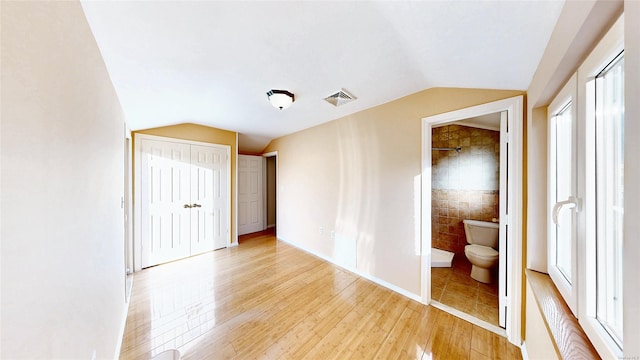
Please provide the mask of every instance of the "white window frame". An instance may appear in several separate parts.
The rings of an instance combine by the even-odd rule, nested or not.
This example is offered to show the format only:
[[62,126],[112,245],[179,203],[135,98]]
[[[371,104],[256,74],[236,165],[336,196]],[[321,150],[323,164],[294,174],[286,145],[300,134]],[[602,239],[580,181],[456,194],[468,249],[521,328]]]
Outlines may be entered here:
[[619,358],[623,356],[622,350],[596,318],[596,275],[595,261],[596,257],[596,193],[595,140],[595,129],[594,78],[614,59],[624,50],[624,17],[621,16],[590,54],[579,68],[578,73],[578,153],[587,156],[579,156],[578,193],[584,200],[584,210],[583,215],[578,217],[578,238],[583,240],[578,246],[578,271],[581,275],[578,284],[578,319],[583,329],[602,358]]
[[[548,163],[549,167],[548,220],[548,271],[554,283],[572,311],[576,315],[583,329],[602,358],[621,358],[623,354],[622,348],[607,331],[597,318],[597,279],[596,266],[597,244],[596,215],[597,209],[596,186],[596,140],[595,79],[624,49],[624,16],[621,16],[594,49],[548,107],[549,130],[548,135],[549,144]],[[554,132],[551,119],[562,110],[570,101],[572,105],[572,115],[574,117],[575,155],[571,157],[575,160],[576,168],[571,170],[576,174],[575,208],[575,235],[572,239],[571,284],[555,265],[556,253],[554,214],[552,209],[557,202],[563,199],[556,199],[553,185],[556,175],[553,158]]]
[[[549,124],[548,131],[549,147],[547,164],[549,164],[548,175],[548,254],[548,272],[558,290],[574,315],[577,315],[578,292],[577,251],[577,214],[580,210],[580,200],[577,196],[577,186],[578,168],[575,164],[577,160],[577,112],[578,108],[577,97],[577,75],[574,74],[548,107],[548,117]],[[555,149],[556,139],[554,120],[555,116],[570,106],[572,122],[572,136],[571,140],[573,148],[571,156],[574,167],[570,169],[570,175],[572,179],[572,194],[575,198],[575,203],[570,205],[571,198],[556,199],[556,179],[557,175],[555,158],[556,153]],[[570,226],[572,230],[570,254],[564,254],[571,256],[571,283],[556,265],[557,248],[556,225],[554,221],[559,212],[571,212],[571,224],[558,224],[562,226]],[[564,207],[560,205],[559,201],[565,201]]]
[[[597,308],[598,318],[618,344],[622,346],[623,325],[622,310],[622,268],[624,264],[622,244],[624,217],[624,185],[620,183],[624,178],[624,164],[614,172],[611,166],[617,167],[620,163],[614,161],[619,160],[624,161],[624,150],[619,154],[620,147],[624,145],[624,111],[621,117],[605,115],[604,111],[597,111],[596,116],[596,149],[603,147],[604,151],[596,151],[596,179],[597,187],[596,192],[598,205],[596,222],[599,254],[607,254],[598,258],[598,269],[604,269],[599,275]],[[606,100],[604,93],[607,89],[605,85],[605,79],[608,75],[612,76],[619,66],[622,70],[621,76],[624,76],[624,55],[622,51],[598,76],[595,83],[596,93],[596,98],[595,108],[601,110],[605,107],[598,100],[602,101]],[[621,96],[615,100],[621,100],[624,110],[624,88],[612,88],[612,90],[622,90]],[[615,121],[622,119],[622,129],[614,129]],[[615,202],[619,191],[622,191],[622,204]],[[622,130],[621,138],[617,140],[618,130]],[[620,84],[624,85],[624,79],[617,78]],[[622,159],[616,159],[617,155],[622,155]]]

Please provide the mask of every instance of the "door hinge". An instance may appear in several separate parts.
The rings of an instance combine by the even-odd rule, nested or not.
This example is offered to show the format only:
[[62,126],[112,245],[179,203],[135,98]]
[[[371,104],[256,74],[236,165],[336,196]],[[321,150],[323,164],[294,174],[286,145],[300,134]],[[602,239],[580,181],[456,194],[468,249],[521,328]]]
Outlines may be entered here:
[[511,139],[510,133],[508,132],[506,132],[505,135],[505,141],[507,144],[510,143]]

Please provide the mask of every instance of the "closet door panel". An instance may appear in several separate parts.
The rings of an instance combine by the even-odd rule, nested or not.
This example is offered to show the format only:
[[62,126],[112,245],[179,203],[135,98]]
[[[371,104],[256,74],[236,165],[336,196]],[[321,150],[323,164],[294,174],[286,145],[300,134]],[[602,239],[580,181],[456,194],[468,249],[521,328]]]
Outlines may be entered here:
[[184,207],[190,203],[190,152],[189,145],[160,141],[142,139],[140,143],[141,155],[141,205],[142,209],[141,230],[141,253],[142,267],[147,267],[189,256],[190,252],[190,217],[189,208]]
[[192,255],[224,247],[227,245],[228,233],[229,228],[227,215],[228,203],[228,190],[227,175],[228,150],[225,148],[191,145],[191,197],[192,201],[191,218],[191,241]]

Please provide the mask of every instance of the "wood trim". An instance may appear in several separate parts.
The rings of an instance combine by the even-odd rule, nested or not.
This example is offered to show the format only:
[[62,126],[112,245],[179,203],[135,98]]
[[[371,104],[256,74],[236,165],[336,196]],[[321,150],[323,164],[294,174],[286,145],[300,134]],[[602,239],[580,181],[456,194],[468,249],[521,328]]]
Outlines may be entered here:
[[547,329],[551,336],[559,356],[564,359],[600,359],[599,355],[579,324],[577,319],[573,316],[571,311],[548,275],[527,268],[526,273],[526,277],[534,294],[536,302],[543,316]]

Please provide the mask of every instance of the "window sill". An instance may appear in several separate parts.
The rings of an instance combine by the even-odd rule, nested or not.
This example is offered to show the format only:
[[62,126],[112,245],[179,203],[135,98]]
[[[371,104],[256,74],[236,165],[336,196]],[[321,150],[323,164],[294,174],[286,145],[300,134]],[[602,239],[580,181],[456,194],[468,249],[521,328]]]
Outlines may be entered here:
[[582,358],[587,359],[599,359],[600,357],[592,344],[558,291],[548,275],[528,269],[526,271],[526,277],[534,294],[537,305],[543,315],[547,329],[554,343],[556,352],[561,358],[566,359]]

